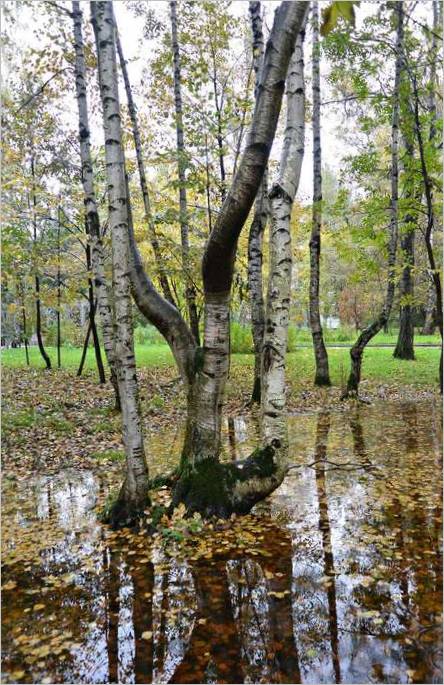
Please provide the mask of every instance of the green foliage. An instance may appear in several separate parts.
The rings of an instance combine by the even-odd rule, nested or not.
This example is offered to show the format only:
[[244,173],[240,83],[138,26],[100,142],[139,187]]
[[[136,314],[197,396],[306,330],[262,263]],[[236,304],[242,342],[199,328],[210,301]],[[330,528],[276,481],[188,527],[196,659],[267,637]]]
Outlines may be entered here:
[[163,337],[154,326],[148,325],[137,325],[134,330],[134,343],[141,345],[164,344],[164,339]]

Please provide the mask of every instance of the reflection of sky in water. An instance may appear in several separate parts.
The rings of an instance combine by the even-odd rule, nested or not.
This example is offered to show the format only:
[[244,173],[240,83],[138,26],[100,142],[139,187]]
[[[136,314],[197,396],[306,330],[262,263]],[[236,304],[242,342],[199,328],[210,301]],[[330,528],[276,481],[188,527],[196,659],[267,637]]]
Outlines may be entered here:
[[[439,535],[440,467],[439,413],[430,402],[414,406],[398,404],[360,408],[358,415],[347,412],[331,413],[320,443],[317,436],[321,425],[316,414],[290,418],[290,462],[296,466],[270,500],[272,514],[284,514],[292,541],[292,559],[279,558],[271,538],[263,544],[271,550],[271,559],[227,558],[217,572],[226,574],[224,607],[235,623],[245,682],[276,682],[287,658],[278,651],[292,650],[302,683],[356,682],[408,682],[413,672],[420,682],[440,682],[439,638],[434,631],[439,610],[440,564],[435,551]],[[146,629],[153,633],[152,672],[154,682],[168,682],[186,658],[205,598],[198,595],[195,563],[166,559],[159,545],[152,550],[153,580],[147,588],[153,597],[139,596],[146,567],[137,566],[125,547],[111,558],[102,528],[92,512],[99,486],[92,472],[69,470],[51,477],[37,477],[29,484],[18,485],[17,497],[27,502],[33,512],[14,512],[14,519],[22,526],[51,516],[65,536],[41,553],[41,575],[73,572],[75,581],[63,589],[60,612],[76,605],[79,609],[77,624],[71,627],[77,644],[66,663],[47,661],[45,673],[53,669],[58,681],[107,683],[115,663],[120,682],[136,682],[137,645],[146,646],[139,634]],[[255,444],[255,430],[242,418],[234,420],[234,435],[225,426],[225,447],[243,458]],[[291,591],[288,600],[272,600],[268,587],[277,568],[284,587]],[[35,600],[18,591],[41,581],[25,573],[18,582],[17,599],[24,608]],[[288,619],[292,634],[290,643],[276,636],[276,624]],[[142,617],[151,601],[152,623],[141,628],[135,624],[136,607]],[[162,442],[168,458],[179,437],[171,434]],[[348,462],[367,467],[370,462],[376,469],[359,468],[351,471],[335,468]],[[26,630],[33,632],[32,611],[19,618]],[[217,635],[207,635],[203,650],[217,647]],[[209,662],[206,678],[217,680],[214,664]],[[6,654],[13,652],[6,629]],[[327,444],[324,456],[318,445]],[[74,595],[75,588],[84,594]]]

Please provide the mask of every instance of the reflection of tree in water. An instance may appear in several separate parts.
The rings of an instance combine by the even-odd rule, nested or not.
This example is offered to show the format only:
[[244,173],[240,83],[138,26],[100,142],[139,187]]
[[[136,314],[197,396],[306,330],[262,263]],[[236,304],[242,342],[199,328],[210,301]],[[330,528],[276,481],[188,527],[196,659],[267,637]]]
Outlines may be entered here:
[[242,657],[245,674],[249,682],[300,682],[300,675],[298,657],[293,635],[293,626],[291,600],[291,556],[280,551],[273,561],[259,564],[256,560],[249,559],[230,561],[227,566],[233,610],[241,641]]
[[197,608],[193,630],[183,659],[172,676],[171,682],[201,683],[206,682],[301,682],[296,649],[294,643],[290,587],[291,583],[291,548],[290,541],[285,533],[280,533],[273,541],[275,547],[267,545],[270,555],[265,561],[250,558],[232,559],[219,555],[211,562],[204,560],[193,563],[192,572],[196,590]]
[[324,572],[327,577],[327,593],[331,651],[336,684],[341,681],[338,641],[338,623],[336,603],[336,586],[334,560],[331,536],[331,532],[325,474],[328,436],[330,428],[330,415],[326,412],[320,412],[318,419],[315,452],[315,470],[319,512],[319,527],[322,537],[324,564]]
[[154,648],[153,671],[153,682],[169,682],[178,666],[183,659],[191,634],[196,616],[196,601],[194,581],[188,563],[183,560],[170,559],[168,568],[164,568],[162,562],[156,570],[154,578],[153,599],[153,636]]
[[178,666],[171,679],[174,683],[237,682],[243,682],[240,653],[240,644],[231,608],[225,564],[224,560],[220,560],[213,564],[203,560],[193,564],[192,570],[196,592],[197,608],[193,631],[183,660]]
[[[400,673],[408,669],[415,674],[415,682],[434,682],[440,668],[435,649],[431,649],[431,643],[440,645],[434,632],[438,629],[440,609],[442,605],[441,592],[442,573],[440,561],[437,567],[434,549],[439,548],[435,515],[443,516],[424,495],[424,486],[431,476],[429,459],[424,459],[424,440],[420,446],[418,440],[419,419],[416,404],[410,402],[400,404],[402,422],[391,427],[391,440],[400,446],[398,450],[391,450],[386,461],[384,475],[370,482],[368,488],[373,500],[380,503],[375,516],[369,515],[368,526],[374,531],[369,541],[372,552],[372,567],[377,569],[377,575],[368,587],[358,586],[354,592],[355,598],[370,617],[359,619],[359,627],[362,632],[379,635],[381,639],[395,638],[399,649],[392,649],[390,659],[380,667],[380,678],[388,677],[384,669],[393,669],[396,662]],[[354,440],[356,454],[365,455],[365,446],[361,429],[357,430],[356,414],[354,438],[359,434],[359,440]],[[379,623],[375,626],[373,613]]]

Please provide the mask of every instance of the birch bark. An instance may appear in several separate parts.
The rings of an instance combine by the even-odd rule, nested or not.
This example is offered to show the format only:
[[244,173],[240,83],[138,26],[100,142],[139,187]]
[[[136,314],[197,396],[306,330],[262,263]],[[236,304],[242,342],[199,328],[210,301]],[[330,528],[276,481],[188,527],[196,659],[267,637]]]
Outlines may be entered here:
[[[264,331],[264,321],[265,315],[264,306],[262,268],[263,262],[263,237],[268,215],[267,180],[267,170],[265,170],[255,201],[254,214],[249,233],[248,244],[248,283],[250,295],[251,320],[254,350],[254,380],[251,401],[259,404],[261,397],[261,362]],[[249,7],[253,38],[253,65],[255,76],[255,98],[257,97],[264,54],[264,42],[261,11],[261,2],[251,1]]]
[[263,442],[265,447],[272,446],[285,452],[287,445],[285,379],[285,365],[287,348],[291,295],[292,250],[291,239],[291,214],[293,202],[298,188],[304,152],[305,114],[304,64],[303,51],[304,31],[301,31],[298,36],[287,76],[287,119],[279,175],[270,192],[270,260],[265,327],[262,362],[262,382],[263,388],[261,405]]
[[128,208],[122,139],[117,73],[114,22],[111,2],[91,2],[91,11],[97,49],[100,91],[102,104],[105,146],[106,171],[108,187],[109,215],[112,243],[113,280],[115,319],[115,344],[118,381],[122,407],[123,434],[126,456],[126,476],[117,501],[110,512],[110,522],[117,525],[133,522],[148,504],[148,470],[144,449],[143,435],[139,409],[137,380],[133,341],[132,320],[132,309],[129,270],[130,257],[128,233]]
[[[173,494],[173,505],[184,501],[190,513],[196,510],[205,515],[229,515],[232,511],[245,512],[279,484],[273,459],[274,448],[261,449],[240,467],[231,462],[230,468],[219,462],[222,399],[229,366],[229,306],[237,241],[253,203],[267,163],[278,120],[289,62],[297,35],[305,20],[308,7],[307,2],[283,2],[276,11],[273,27],[265,54],[263,71],[250,134],[233,183],[208,240],[202,264],[205,299],[205,340],[202,348],[197,348],[189,329],[177,310],[158,294],[144,270],[135,242],[129,214],[127,193],[122,194],[123,159],[114,159],[121,153],[117,85],[114,74],[109,78],[109,67],[115,68],[111,57],[113,37],[109,27],[112,23],[112,11],[107,2],[92,2],[93,17],[100,16],[100,21],[96,21],[96,41],[98,50],[101,93],[104,109],[107,166],[110,182],[113,235],[124,226],[128,229],[131,255],[130,274],[134,297],[139,308],[162,333],[169,343],[189,389],[189,406],[186,437],[180,473]],[[119,265],[112,250],[116,273]]]
[[[229,368],[229,316],[230,294],[237,240],[259,188],[276,128],[288,66],[298,33],[305,22],[308,3],[282,3],[277,12],[265,55],[263,71],[251,131],[237,174],[208,241],[203,261],[203,278],[205,290],[205,335],[201,358],[196,365],[196,379],[191,389],[190,410],[180,476],[173,493],[173,505],[184,502],[189,512],[198,511],[204,515],[228,516],[233,512],[244,513],[279,485],[285,474],[285,468],[275,458],[275,452],[284,441],[277,427],[283,415],[283,405],[278,421],[269,416],[270,444],[252,454],[242,465],[220,463],[219,456],[223,392]],[[279,347],[276,359],[270,358],[270,391],[267,390],[267,402],[279,402],[279,392],[283,392],[284,364],[282,357],[288,323],[284,320],[289,301],[284,292],[275,295],[273,287],[270,320]],[[276,190],[277,219],[284,222],[288,213],[287,195],[293,198],[297,185],[296,179],[286,176],[282,179],[283,187]],[[279,241],[276,253],[276,263],[284,256],[281,266],[285,267],[288,280],[288,240]],[[287,144],[285,148],[290,163],[296,153],[293,145]],[[280,224],[276,228],[279,235]]]
[[309,314],[316,365],[315,378],[315,385],[330,385],[328,357],[324,342],[320,315],[319,300],[320,278],[321,233],[322,219],[322,166],[320,109],[321,105],[320,86],[320,51],[319,28],[319,12],[317,0],[313,0],[312,7],[313,44],[312,57],[312,81],[313,113],[312,118],[313,140],[313,202],[312,229],[310,243],[310,278],[309,301]]
[[94,276],[94,285],[97,297],[97,304],[102,330],[104,348],[110,371],[111,381],[115,394],[116,409],[120,409],[120,398],[117,378],[113,323],[112,303],[106,280],[104,252],[94,186],[93,168],[91,154],[90,135],[86,81],[86,72],[82,23],[82,14],[78,0],[72,0],[72,16],[74,29],[75,69],[76,95],[77,99],[79,122],[79,134],[82,183],[83,187],[86,221],[86,231],[91,244],[91,263]]

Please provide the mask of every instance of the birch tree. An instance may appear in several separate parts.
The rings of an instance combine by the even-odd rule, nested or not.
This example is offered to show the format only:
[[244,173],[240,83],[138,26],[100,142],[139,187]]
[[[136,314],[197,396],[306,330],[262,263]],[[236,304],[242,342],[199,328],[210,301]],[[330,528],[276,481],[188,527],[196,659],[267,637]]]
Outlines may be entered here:
[[270,192],[270,259],[264,339],[262,359],[262,381],[263,387],[261,407],[262,421],[262,439],[265,447],[272,447],[276,450],[278,470],[282,478],[285,474],[285,456],[288,445],[286,416],[285,371],[291,296],[292,251],[291,234],[291,214],[293,202],[298,188],[304,152],[305,116],[305,96],[303,47],[305,24],[297,38],[287,77],[287,119],[279,175]]
[[112,244],[113,288],[114,295],[115,353],[119,391],[121,400],[123,435],[126,457],[126,476],[117,500],[109,512],[109,519],[112,524],[132,523],[141,514],[149,502],[148,493],[149,483],[138,397],[138,391],[133,339],[131,289],[129,274],[130,261],[128,231],[129,199],[127,195],[118,88],[114,20],[111,2],[91,2],[91,11],[97,50],[100,92],[102,105],[105,146],[106,172],[108,188],[109,216]]
[[313,45],[312,54],[312,95],[313,99],[312,112],[313,147],[313,201],[311,238],[309,243],[310,255],[309,317],[314,349],[316,369],[314,381],[316,385],[330,385],[328,357],[323,337],[319,306],[320,268],[321,240],[322,212],[322,166],[320,109],[321,105],[320,80],[320,51],[319,28],[319,16],[318,1],[314,0],[312,6]]
[[378,317],[368,326],[362,332],[350,350],[351,366],[346,388],[343,394],[343,399],[357,396],[361,377],[362,358],[366,346],[374,336],[382,330],[388,321],[393,303],[395,288],[395,277],[396,255],[398,236],[398,223],[399,149],[400,91],[404,61],[403,56],[404,14],[403,2],[398,0],[395,5],[395,14],[397,21],[395,74],[392,98],[393,98],[391,130],[391,185],[390,222],[387,249],[388,254],[387,261],[387,287],[384,304]]
[[91,245],[90,257],[92,270],[94,275],[94,286],[97,297],[98,308],[102,331],[104,348],[110,370],[111,380],[115,394],[116,409],[120,409],[120,402],[119,387],[117,377],[117,364],[114,340],[112,305],[105,274],[105,266],[104,251],[94,185],[93,164],[92,165],[86,78],[86,73],[82,23],[82,14],[78,0],[72,0],[72,14],[74,34],[75,62],[74,66],[79,123],[79,137],[81,164],[81,175],[83,187],[87,235]]
[[[263,260],[263,239],[268,213],[267,170],[265,170],[257,195],[255,202],[253,219],[250,228],[248,240],[248,282],[250,297],[251,320],[254,351],[254,377],[251,401],[259,403],[261,399],[261,364],[265,314],[264,307],[262,270]],[[261,3],[256,1],[249,2],[249,8],[253,38],[253,65],[255,76],[255,98],[257,98],[260,83],[262,66],[264,55],[264,41],[261,11]]]
[[230,298],[238,239],[253,204],[266,167],[278,120],[289,62],[297,36],[305,20],[308,7],[307,2],[283,2],[276,11],[273,26],[264,56],[264,64],[251,128],[235,177],[207,242],[202,262],[204,293],[204,340],[201,348],[197,347],[190,330],[178,311],[161,297],[144,271],[134,238],[130,230],[132,259],[130,272],[136,304],[149,321],[155,325],[170,345],[187,388],[188,397],[186,430],[181,462],[173,495],[173,504],[184,502],[189,512],[198,511],[205,515],[227,516],[233,511],[246,512],[280,481],[275,476],[277,465],[273,459],[274,447],[268,446],[254,454],[242,466],[220,463],[222,412],[225,385],[229,370]]

